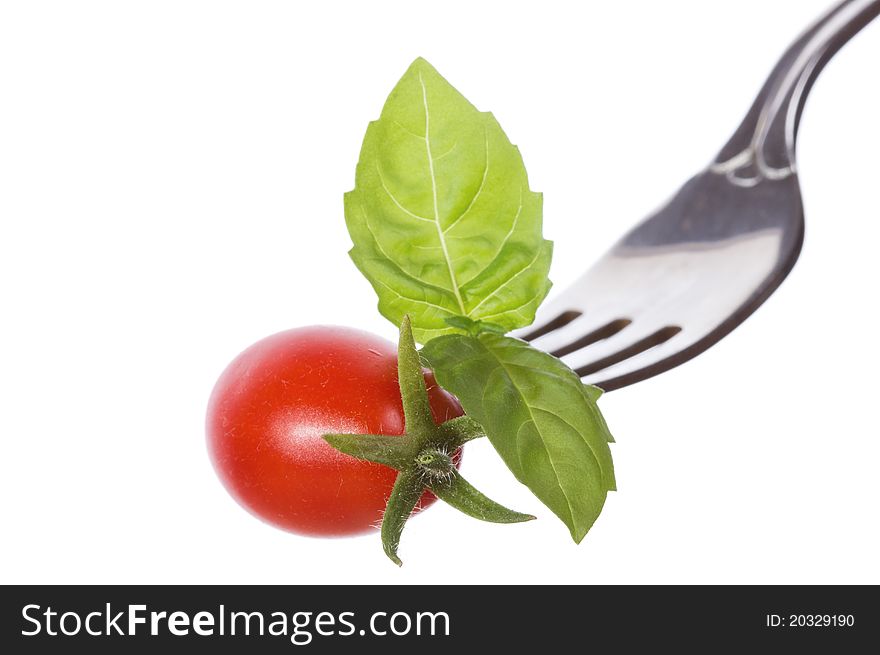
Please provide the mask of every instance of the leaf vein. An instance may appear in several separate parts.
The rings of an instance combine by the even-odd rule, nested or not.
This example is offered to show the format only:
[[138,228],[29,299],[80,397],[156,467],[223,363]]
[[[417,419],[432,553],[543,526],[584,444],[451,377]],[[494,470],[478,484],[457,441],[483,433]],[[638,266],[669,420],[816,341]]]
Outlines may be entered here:
[[450,154],[455,150],[458,145],[457,139],[450,148],[445,152],[440,155],[434,157],[434,161],[435,163]]
[[542,253],[542,249],[540,247],[536,252],[535,257],[515,274],[493,289],[493,291],[485,296],[475,307],[471,309],[467,316],[469,316],[487,301],[497,295],[499,291],[508,285],[525,272],[534,264]]
[[423,299],[420,299],[405,295],[398,290],[393,288],[383,281],[377,278],[375,281],[399,297],[406,300],[420,304],[436,308],[451,316],[455,313],[442,306]]
[[[427,287],[441,294],[448,293],[448,290],[428,284],[417,278],[403,269],[384,249],[378,239],[370,224],[362,210],[362,214],[364,217],[364,224],[372,238],[378,251],[387,261],[401,276],[410,280],[416,284]],[[401,297],[416,301],[416,299],[405,296],[383,282],[375,278],[384,286]],[[444,308],[450,315],[455,313]],[[433,305],[439,307],[441,306]]]
[[488,134],[484,127],[485,151],[485,163],[482,178],[479,187],[471,199],[468,205],[463,212],[446,227],[443,231],[444,234],[450,231],[472,208],[482,193],[486,182],[489,168],[489,151]]
[[505,314],[518,312],[521,309],[527,306],[535,301],[534,297],[527,300],[521,304],[515,307],[502,310],[502,311],[491,314],[481,316],[481,320],[485,320],[490,318],[494,318]]
[[502,241],[496,253],[493,257],[491,261],[473,276],[472,276],[470,281],[476,280],[492,266],[500,257],[504,248],[513,234],[518,223],[523,205],[522,198],[522,187],[520,187],[519,204],[510,229]]
[[430,137],[430,115],[427,97],[427,92],[422,75],[419,72],[419,81],[421,86],[423,103],[425,114],[425,142],[432,188],[434,211],[434,220],[438,237],[446,263],[453,291],[462,314],[466,312],[447,246],[445,238],[440,222],[438,199],[437,183],[434,168]]
[[388,187],[380,168],[377,163],[376,169],[382,188],[395,205],[402,211],[413,218],[426,222],[433,223],[434,221],[430,218],[421,216],[413,212],[403,205],[395,196]]
[[[481,345],[486,353],[495,360],[503,371],[509,382],[523,401],[523,403],[529,415],[529,421],[534,425],[539,437],[538,439],[547,455],[550,466],[562,494],[565,499],[569,512],[572,527],[574,527],[574,511],[570,500],[562,484],[560,476],[555,463],[540,433],[531,405],[525,399],[525,394],[516,383],[511,373],[508,369],[505,362],[498,357],[494,352],[481,343]],[[522,429],[528,422],[524,422],[517,430],[517,439]]]
[[405,132],[421,140],[425,138],[423,135],[414,132],[401,123],[395,119],[389,119],[399,127]]

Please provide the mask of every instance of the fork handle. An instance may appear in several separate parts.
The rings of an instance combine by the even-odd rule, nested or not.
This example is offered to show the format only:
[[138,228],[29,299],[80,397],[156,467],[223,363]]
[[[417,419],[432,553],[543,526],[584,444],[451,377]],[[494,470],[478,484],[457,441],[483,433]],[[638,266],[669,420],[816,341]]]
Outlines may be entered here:
[[787,50],[772,71],[742,123],[718,155],[710,168],[715,172],[726,174],[731,181],[750,186],[765,180],[782,179],[796,173],[795,145],[800,116],[807,96],[818,74],[835,53],[857,33],[880,14],[880,0],[845,0],[834,7],[801,35]]

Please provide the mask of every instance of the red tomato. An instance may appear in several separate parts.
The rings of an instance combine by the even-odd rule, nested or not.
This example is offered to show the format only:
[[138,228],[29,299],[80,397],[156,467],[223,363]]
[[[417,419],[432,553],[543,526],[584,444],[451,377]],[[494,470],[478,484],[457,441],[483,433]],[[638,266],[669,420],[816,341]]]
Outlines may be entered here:
[[[256,516],[280,528],[309,535],[349,535],[366,531],[380,523],[383,511],[397,474],[393,469],[339,453],[321,438],[325,433],[348,433],[401,435],[405,425],[397,377],[396,346],[367,332],[341,327],[314,326],[290,330],[268,337],[248,348],[227,367],[214,388],[208,407],[207,424],[208,447],[217,473],[232,496]],[[464,413],[455,398],[436,385],[431,372],[425,371],[433,417],[438,424]],[[420,509],[431,504],[436,498],[427,492],[420,501]]]

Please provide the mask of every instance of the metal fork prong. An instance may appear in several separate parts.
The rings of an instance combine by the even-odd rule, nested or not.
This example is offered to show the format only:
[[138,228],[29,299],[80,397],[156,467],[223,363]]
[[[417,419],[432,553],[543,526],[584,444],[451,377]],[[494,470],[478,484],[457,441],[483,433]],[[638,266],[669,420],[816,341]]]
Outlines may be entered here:
[[670,326],[661,329],[650,335],[611,355],[579,368],[577,372],[582,376],[590,375],[595,372],[601,371],[651,350],[665,343],[681,332],[681,328]]
[[628,326],[632,321],[629,319],[616,319],[605,324],[591,331],[577,339],[551,351],[550,354],[556,357],[562,357],[591,345],[612,337]]
[[608,391],[625,385],[626,376],[635,373],[640,373],[647,370],[670,357],[675,355],[688,346],[690,339],[683,331],[670,338],[665,342],[619,362],[583,376],[582,379],[585,383],[597,385]]
[[543,312],[537,316],[532,326],[522,331],[518,336],[522,339],[530,342],[559,329],[570,323],[582,315],[581,311],[574,309],[564,309],[555,311]]
[[532,345],[537,348],[555,354],[565,351],[573,344],[592,335],[594,342],[611,336],[618,331],[607,327],[622,317],[602,312],[591,311],[587,314],[583,314],[564,326],[540,336],[532,340]]
[[563,356],[563,361],[582,376],[591,374],[598,370],[614,365],[623,358],[632,357],[651,347],[667,341],[682,329],[678,326],[647,320],[635,322],[627,328],[609,338]]

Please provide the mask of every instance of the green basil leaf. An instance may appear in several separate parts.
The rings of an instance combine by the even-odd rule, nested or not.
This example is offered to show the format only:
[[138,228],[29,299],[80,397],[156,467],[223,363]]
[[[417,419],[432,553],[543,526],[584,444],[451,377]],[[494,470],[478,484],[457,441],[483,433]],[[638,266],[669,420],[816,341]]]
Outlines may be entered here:
[[416,340],[423,343],[436,336],[459,331],[444,320],[457,316],[499,325],[507,331],[532,323],[536,309],[551,287],[547,277],[553,244],[542,238],[542,196],[529,190],[526,171],[518,149],[511,144],[493,115],[478,111],[424,59],[416,59],[392,91],[378,120],[369,124],[357,164],[355,189],[345,195],[346,223],[354,245],[349,254],[379,296],[379,311],[398,326],[404,314],[410,315]]
[[595,403],[603,394],[604,390],[599,387],[585,383],[583,386],[583,390],[586,396]]
[[480,333],[485,331],[492,332],[499,334],[504,334],[508,331],[504,327],[491,323],[477,320],[475,321],[463,316],[455,316],[444,319],[448,325],[458,329],[464,333],[476,336]]
[[559,360],[519,340],[483,332],[480,336],[448,335],[431,340],[420,352],[434,370],[438,384],[458,397],[467,414],[482,425],[488,438],[516,477],[567,525],[574,540],[580,542],[601,512],[608,491],[616,488],[607,429],[598,408],[575,373]]
[[[584,393],[588,400],[595,404],[603,394],[604,390],[596,386],[584,383],[583,388]],[[614,443],[615,441],[608,428],[605,419],[596,407],[598,415],[598,419],[609,443]]]

